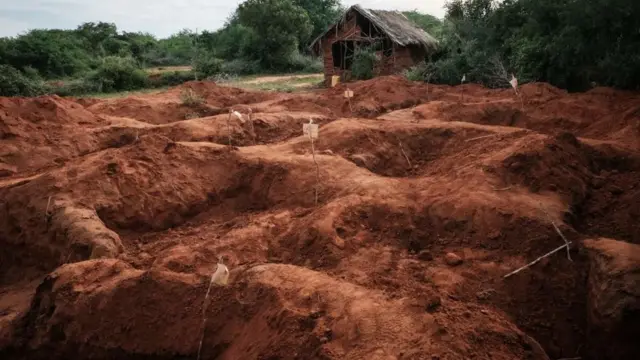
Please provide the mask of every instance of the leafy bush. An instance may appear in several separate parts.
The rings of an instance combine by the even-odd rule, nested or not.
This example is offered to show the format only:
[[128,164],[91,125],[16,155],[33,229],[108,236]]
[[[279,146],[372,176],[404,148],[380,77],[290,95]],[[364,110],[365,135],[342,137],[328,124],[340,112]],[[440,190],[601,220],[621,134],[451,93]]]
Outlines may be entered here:
[[35,96],[43,94],[45,91],[44,84],[40,81],[34,80],[29,78],[13,67],[8,65],[0,65],[0,96]]
[[23,74],[30,79],[36,81],[41,81],[43,80],[38,71],[38,70],[30,66],[26,66],[22,69]]
[[195,76],[194,71],[175,71],[173,72],[169,72],[163,73],[149,80],[151,87],[155,87],[176,86],[186,82],[194,80]]
[[289,57],[289,70],[295,72],[318,73],[323,71],[323,66],[321,58],[316,58],[306,55],[300,54],[297,50]]
[[426,78],[426,64],[420,64],[405,70],[403,74],[408,80],[413,81],[424,81]]
[[107,92],[133,90],[140,89],[146,87],[148,82],[148,78],[146,72],[139,68],[133,58],[105,57],[98,69],[87,78],[100,92]]
[[262,69],[259,61],[254,61],[243,59],[236,59],[223,63],[221,67],[221,72],[223,73],[241,75],[251,75],[259,73]]
[[198,79],[202,79],[210,77],[215,75],[221,72],[223,62],[224,61],[213,57],[202,57],[195,62],[194,70],[198,77]]
[[48,88],[47,92],[53,94],[61,96],[79,96],[88,94],[92,93],[96,93],[100,91],[96,83],[89,81],[86,79],[76,79],[74,80],[57,82],[48,84]]
[[364,80],[373,78],[373,72],[375,64],[377,60],[376,56],[374,52],[371,48],[363,48],[365,47],[356,49],[352,65],[352,75],[355,79],[360,80]]

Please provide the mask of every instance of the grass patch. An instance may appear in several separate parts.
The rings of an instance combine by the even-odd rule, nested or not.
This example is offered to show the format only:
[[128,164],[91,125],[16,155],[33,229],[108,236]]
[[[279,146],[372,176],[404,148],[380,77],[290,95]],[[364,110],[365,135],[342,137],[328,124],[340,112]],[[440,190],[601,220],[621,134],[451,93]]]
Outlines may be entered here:
[[146,68],[145,71],[150,74],[158,74],[174,72],[184,72],[191,71],[193,67],[189,66],[163,66],[165,67],[160,67]]
[[249,76],[240,78],[235,81],[228,82],[219,84],[221,85],[246,89],[264,91],[287,92],[303,91],[318,87],[324,79],[324,75],[320,74],[307,75],[292,75]]

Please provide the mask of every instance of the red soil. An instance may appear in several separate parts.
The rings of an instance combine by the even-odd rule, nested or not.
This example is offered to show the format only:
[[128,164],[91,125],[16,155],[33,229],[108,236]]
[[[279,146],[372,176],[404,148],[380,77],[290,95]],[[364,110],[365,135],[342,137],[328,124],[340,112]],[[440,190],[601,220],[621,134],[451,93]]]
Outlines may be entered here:
[[[386,77],[305,94],[258,93],[197,81],[160,93],[113,100],[77,100],[48,97],[29,99],[0,98],[0,320],[0,357],[5,358],[41,358],[152,359],[195,358],[203,329],[202,312],[205,291],[219,255],[231,269],[230,285],[211,289],[202,354],[202,359],[547,359],[551,358],[628,359],[640,357],[634,334],[640,331],[638,282],[640,231],[640,95],[604,89],[572,95],[543,83],[522,86],[522,103],[511,90],[492,90],[473,85],[450,87],[411,83],[399,77]],[[301,136],[301,125],[311,119],[320,125],[320,138],[314,142],[320,182],[315,206],[316,169],[308,139]],[[563,244],[554,225],[571,241],[570,262],[563,250],[504,280],[503,276]],[[202,104],[186,105],[180,99],[186,88],[205,100]],[[228,115],[230,108],[242,112],[244,122]],[[342,96],[347,87],[355,93],[350,102]]]

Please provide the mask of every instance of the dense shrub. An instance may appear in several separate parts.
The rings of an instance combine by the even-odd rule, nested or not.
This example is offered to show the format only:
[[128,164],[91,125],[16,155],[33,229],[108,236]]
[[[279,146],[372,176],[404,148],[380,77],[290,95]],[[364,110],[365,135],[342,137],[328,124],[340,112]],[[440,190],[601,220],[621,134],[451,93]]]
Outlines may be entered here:
[[108,92],[140,89],[146,87],[148,83],[148,77],[146,72],[139,68],[134,60],[130,58],[110,57],[106,57],[96,71],[91,74],[88,79],[100,92]]
[[242,59],[236,59],[234,60],[228,61],[222,64],[221,68],[221,72],[223,73],[239,75],[251,75],[256,74],[262,71],[259,61],[254,61]]
[[35,96],[43,94],[45,90],[43,83],[40,81],[31,79],[13,67],[8,65],[0,65],[0,96]]
[[222,68],[223,60],[218,59],[213,57],[207,57],[203,56],[195,62],[194,70],[197,75],[198,79],[202,79],[210,77],[220,73]]
[[318,73],[323,71],[323,66],[321,58],[316,58],[306,55],[301,54],[296,50],[289,58],[288,62],[289,64],[289,71],[296,72],[314,73]]
[[377,60],[376,56],[373,49],[366,47],[356,49],[352,65],[352,76],[358,80],[362,80],[371,79],[373,76],[374,67]]
[[47,85],[47,93],[54,94],[61,96],[80,96],[88,94],[101,92],[97,84],[93,82],[86,79],[76,79],[64,81],[54,82]]
[[195,79],[195,75],[193,71],[176,71],[170,72],[163,73],[150,79],[150,87],[157,87],[176,86],[186,82],[191,81]]

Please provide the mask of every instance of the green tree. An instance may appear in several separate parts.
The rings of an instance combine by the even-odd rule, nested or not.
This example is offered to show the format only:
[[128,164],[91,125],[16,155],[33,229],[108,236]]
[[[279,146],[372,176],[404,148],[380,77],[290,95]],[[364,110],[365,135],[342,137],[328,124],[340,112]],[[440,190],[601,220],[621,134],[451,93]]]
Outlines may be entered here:
[[243,25],[249,27],[260,36],[260,41],[254,44],[254,56],[262,63],[265,68],[275,70],[287,68],[287,61],[297,49],[299,43],[299,39],[308,38],[312,30],[312,26],[306,11],[291,0],[249,0],[239,5],[237,12],[239,22]]
[[3,63],[11,65],[16,68],[20,69],[26,66],[32,67],[48,78],[55,78],[72,76],[89,70],[92,64],[92,57],[89,53],[86,42],[73,31],[57,30],[32,30],[25,34],[4,42],[1,58]]
[[330,25],[336,21],[343,10],[339,0],[294,0],[293,3],[306,11],[312,26],[311,33],[305,38],[300,37],[299,39],[302,46],[306,47],[310,41],[325,31],[328,27]]

